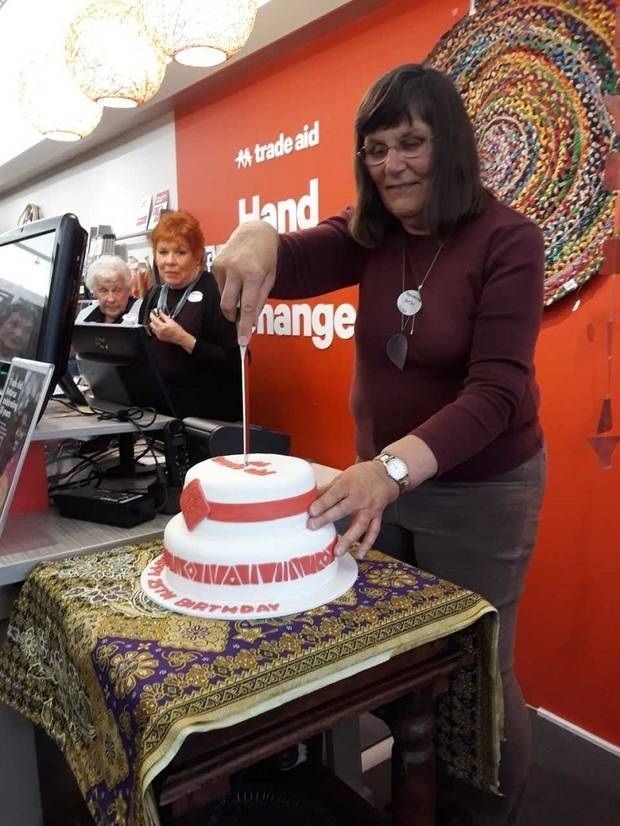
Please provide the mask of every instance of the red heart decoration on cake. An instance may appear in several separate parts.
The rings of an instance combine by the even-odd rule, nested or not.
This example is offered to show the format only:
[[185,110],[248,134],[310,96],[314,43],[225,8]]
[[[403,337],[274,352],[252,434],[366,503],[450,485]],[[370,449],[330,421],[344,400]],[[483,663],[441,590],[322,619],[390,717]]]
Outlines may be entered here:
[[194,479],[184,488],[181,494],[180,499],[181,510],[188,529],[192,531],[203,519],[207,518],[211,510],[209,503],[205,496],[200,483],[198,479]]
[[213,457],[212,461],[234,470],[238,470],[247,473],[262,476],[275,474],[276,470],[267,470],[268,467],[271,467],[271,462],[256,460],[252,460],[248,462],[234,461],[224,456]]

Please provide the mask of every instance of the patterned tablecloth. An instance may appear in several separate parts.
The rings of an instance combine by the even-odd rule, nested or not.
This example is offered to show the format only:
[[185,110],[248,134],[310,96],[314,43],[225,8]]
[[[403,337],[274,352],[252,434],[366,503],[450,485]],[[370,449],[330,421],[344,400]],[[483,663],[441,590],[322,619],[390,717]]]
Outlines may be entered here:
[[159,823],[149,783],[169,763],[188,734],[231,725],[372,666],[426,642],[451,634],[474,654],[473,666],[459,670],[441,704],[438,725],[438,751],[453,773],[486,788],[496,788],[502,705],[496,659],[497,613],[480,596],[374,551],[360,564],[358,582],[340,599],[312,611],[271,620],[214,620],[169,613],[152,604],[139,588],[140,571],[162,550],[160,541],[90,556],[39,564],[22,587],[0,655],[0,699],[42,727],[59,744],[98,825],[137,826]]

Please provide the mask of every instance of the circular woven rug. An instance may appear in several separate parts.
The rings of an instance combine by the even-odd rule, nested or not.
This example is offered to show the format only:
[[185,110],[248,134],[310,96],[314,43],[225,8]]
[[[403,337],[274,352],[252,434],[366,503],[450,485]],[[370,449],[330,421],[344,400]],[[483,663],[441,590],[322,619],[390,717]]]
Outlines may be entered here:
[[536,221],[543,230],[546,243],[545,306],[566,295],[597,272],[602,261],[602,243],[614,230],[614,196],[603,188],[606,154],[614,148],[615,128],[603,96],[615,92],[616,76],[613,41],[615,14],[614,0],[557,0],[548,3],[523,0],[477,0],[475,14],[462,18],[438,43],[425,62],[450,74],[461,92],[477,132],[484,180],[500,199]]

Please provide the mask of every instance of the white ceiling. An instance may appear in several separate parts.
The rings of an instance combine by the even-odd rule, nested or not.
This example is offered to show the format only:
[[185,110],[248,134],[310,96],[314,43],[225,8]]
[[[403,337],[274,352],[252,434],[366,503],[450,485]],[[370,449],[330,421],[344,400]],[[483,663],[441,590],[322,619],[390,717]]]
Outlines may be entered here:
[[[43,136],[31,127],[18,101],[18,78],[20,68],[39,52],[57,49],[61,50],[68,24],[80,7],[88,4],[91,0],[16,0],[0,0],[0,29],[3,35],[3,48],[0,52],[0,75],[3,79],[0,95],[0,108],[9,127],[0,133],[0,167],[32,146],[44,140]],[[259,8],[271,0],[258,0]],[[32,25],[33,19],[37,21],[36,27]]]
[[150,121],[197,95],[207,95],[247,70],[266,63],[316,36],[389,2],[389,0],[262,0],[253,32],[241,52],[225,63],[211,69],[197,69],[169,63],[163,85],[157,95],[146,106],[128,110],[106,108],[101,122],[91,135],[77,143],[65,143],[44,139],[30,127],[19,107],[17,99],[17,82],[20,67],[39,53],[63,42],[67,24],[83,0],[0,0],[0,31],[2,35],[0,54],[0,110],[4,127],[0,132],[0,198],[89,154],[101,151],[104,144],[141,129]]

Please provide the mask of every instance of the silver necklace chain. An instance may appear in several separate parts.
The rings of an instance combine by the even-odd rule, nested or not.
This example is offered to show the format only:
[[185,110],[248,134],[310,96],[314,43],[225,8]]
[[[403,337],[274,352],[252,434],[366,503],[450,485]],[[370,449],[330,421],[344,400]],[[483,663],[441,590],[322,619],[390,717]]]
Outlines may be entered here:
[[[406,244],[403,245],[402,276],[402,288],[397,300],[397,307],[401,313],[401,334],[405,331],[407,320],[411,318],[411,328],[408,335],[412,335],[416,316],[422,307],[422,290],[439,256],[445,243],[441,241],[430,264],[419,286],[413,290],[405,290],[406,252]],[[402,300],[409,297],[411,306],[410,312],[406,313],[401,310]]]

